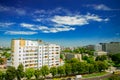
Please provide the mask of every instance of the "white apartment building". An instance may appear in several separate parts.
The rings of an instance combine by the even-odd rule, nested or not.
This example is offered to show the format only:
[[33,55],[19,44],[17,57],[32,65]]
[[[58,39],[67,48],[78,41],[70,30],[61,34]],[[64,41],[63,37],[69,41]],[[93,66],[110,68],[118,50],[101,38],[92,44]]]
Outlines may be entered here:
[[44,65],[48,65],[50,67],[55,66],[59,66],[60,64],[60,46],[55,44],[47,44],[39,40],[31,40],[17,39],[13,39],[12,42],[11,46],[12,48],[12,66],[15,66],[17,68],[20,63],[22,63],[24,66],[24,68],[39,68],[43,66]]

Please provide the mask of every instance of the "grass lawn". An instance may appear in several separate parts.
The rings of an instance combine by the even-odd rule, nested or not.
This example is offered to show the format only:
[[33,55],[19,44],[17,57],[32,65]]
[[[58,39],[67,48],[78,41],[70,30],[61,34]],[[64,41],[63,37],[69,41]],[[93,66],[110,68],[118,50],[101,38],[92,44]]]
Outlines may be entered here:
[[81,76],[84,78],[91,78],[99,76],[102,76],[109,73],[105,72],[102,72],[100,73],[96,73],[88,74]]

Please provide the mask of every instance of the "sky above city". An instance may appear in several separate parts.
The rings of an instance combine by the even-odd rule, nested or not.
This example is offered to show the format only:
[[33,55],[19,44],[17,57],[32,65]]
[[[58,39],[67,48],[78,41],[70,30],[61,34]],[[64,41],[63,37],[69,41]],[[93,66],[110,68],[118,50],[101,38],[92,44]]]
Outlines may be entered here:
[[62,46],[71,46],[69,47],[76,46],[80,46],[92,44],[97,44],[101,42],[120,41],[120,0],[0,0],[0,46],[10,46],[11,39],[16,39],[20,38],[29,39],[40,39],[46,42],[58,44]]

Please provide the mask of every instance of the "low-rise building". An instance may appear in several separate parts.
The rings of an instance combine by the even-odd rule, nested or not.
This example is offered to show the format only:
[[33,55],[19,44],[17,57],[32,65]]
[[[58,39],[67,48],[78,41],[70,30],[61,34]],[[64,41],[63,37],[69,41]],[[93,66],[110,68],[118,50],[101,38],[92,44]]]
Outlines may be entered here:
[[65,54],[65,56],[67,60],[71,60],[72,58],[76,58],[80,61],[82,61],[82,56],[83,55],[79,54],[78,54],[69,53]]
[[94,54],[95,58],[96,56],[107,55],[107,52],[103,51],[95,51]]

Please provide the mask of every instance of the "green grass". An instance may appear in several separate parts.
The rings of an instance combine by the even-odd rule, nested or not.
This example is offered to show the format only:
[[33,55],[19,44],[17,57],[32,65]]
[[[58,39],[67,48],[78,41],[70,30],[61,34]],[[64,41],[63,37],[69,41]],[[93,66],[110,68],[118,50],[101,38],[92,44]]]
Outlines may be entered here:
[[[103,76],[109,73],[105,72],[100,72],[102,73],[98,73],[88,74],[82,75],[82,78],[92,78],[100,76]],[[58,80],[70,78],[69,76],[67,77],[55,78],[52,80]],[[75,76],[70,77],[73,78],[75,78]],[[109,79],[104,79],[107,80]]]
[[102,76],[109,73],[106,72],[102,72],[100,73],[96,73],[83,75],[82,77],[85,78],[91,78],[99,76]]
[[107,77],[106,79],[102,79],[105,80],[109,80]]

